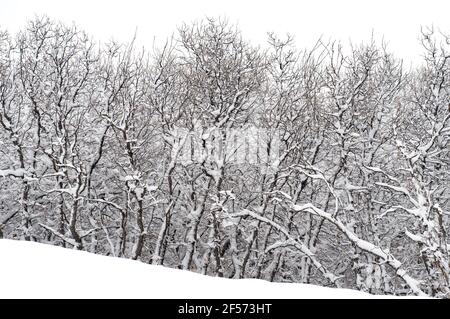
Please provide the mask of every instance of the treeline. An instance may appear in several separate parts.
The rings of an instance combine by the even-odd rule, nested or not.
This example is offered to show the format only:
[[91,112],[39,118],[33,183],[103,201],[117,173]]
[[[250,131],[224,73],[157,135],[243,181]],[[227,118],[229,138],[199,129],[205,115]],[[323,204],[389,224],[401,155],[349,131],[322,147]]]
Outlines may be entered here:
[[[379,294],[414,294],[450,298],[449,270],[450,150],[450,36],[428,30],[422,30],[423,60],[412,69],[405,69],[400,61],[375,41],[344,48],[338,42],[319,42],[310,50],[298,51],[290,37],[280,38],[270,33],[267,48],[256,47],[243,39],[236,27],[225,21],[209,19],[180,27],[178,35],[152,50],[138,50],[134,44],[98,43],[76,27],[39,17],[14,36],[0,30],[0,237],[42,242],[218,276],[307,283],[357,289]],[[230,143],[229,131],[245,139],[249,126],[265,134],[260,143]],[[196,155],[186,160],[186,150]],[[180,130],[196,134],[177,134]]]

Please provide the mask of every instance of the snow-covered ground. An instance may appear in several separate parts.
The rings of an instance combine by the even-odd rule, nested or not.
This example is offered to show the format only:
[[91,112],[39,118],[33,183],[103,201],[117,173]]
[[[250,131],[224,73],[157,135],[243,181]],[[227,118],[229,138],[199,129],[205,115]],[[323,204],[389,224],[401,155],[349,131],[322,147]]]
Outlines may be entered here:
[[344,289],[327,288],[311,285],[275,283],[252,279],[235,280],[205,276],[190,272],[149,265],[137,261],[96,255],[85,252],[30,242],[6,240],[0,240],[0,298],[175,298],[315,298],[380,298],[362,292]]

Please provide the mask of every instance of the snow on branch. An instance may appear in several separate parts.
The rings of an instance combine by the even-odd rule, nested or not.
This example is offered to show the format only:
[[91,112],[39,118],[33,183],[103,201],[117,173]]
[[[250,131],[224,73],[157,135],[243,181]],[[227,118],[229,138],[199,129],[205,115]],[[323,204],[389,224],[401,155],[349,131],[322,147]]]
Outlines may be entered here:
[[39,223],[39,226],[51,232],[52,234],[61,239],[65,242],[73,246],[73,247],[77,247],[78,245],[76,241],[62,234],[51,227],[48,226],[41,223]]
[[362,250],[381,258],[385,262],[395,269],[397,275],[399,275],[408,285],[414,293],[420,296],[425,296],[426,294],[420,289],[420,282],[409,275],[407,273],[402,267],[402,263],[390,254],[386,252],[381,248],[365,240],[361,239],[353,232],[348,229],[339,219],[324,211],[310,204],[306,204],[302,205],[293,205],[292,208],[295,211],[300,212],[304,211],[321,217],[335,225],[340,230],[341,230],[352,243]]
[[[241,212],[227,215],[231,218],[233,218],[245,216],[249,216],[257,220],[267,224],[271,226],[277,230],[281,233],[287,238],[289,243],[291,243],[305,255],[310,258],[316,268],[321,272],[324,277],[328,279],[334,284],[338,286],[337,280],[340,278],[327,270],[322,264],[315,256],[313,252],[311,252],[309,248],[301,242],[290,235],[288,230],[273,221],[254,212],[245,208]],[[278,245],[279,247],[283,246],[287,242],[283,242]]]

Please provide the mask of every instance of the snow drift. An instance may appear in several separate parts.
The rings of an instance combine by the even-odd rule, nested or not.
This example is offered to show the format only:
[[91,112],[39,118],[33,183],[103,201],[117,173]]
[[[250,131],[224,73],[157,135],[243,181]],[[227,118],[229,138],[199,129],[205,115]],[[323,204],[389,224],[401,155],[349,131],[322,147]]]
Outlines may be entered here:
[[351,290],[327,288],[311,285],[284,283],[271,283],[266,281],[253,279],[245,279],[237,280],[205,276],[190,272],[158,266],[154,266],[131,260],[97,255],[85,252],[32,242],[6,240],[2,239],[0,243],[0,271],[1,281],[0,298],[373,298],[382,297]]

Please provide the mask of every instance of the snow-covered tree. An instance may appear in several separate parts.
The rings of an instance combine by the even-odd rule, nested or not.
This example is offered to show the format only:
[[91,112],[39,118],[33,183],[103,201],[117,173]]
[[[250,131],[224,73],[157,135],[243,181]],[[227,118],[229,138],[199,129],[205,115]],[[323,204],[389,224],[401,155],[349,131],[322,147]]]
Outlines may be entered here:
[[293,38],[269,34],[267,48],[256,47],[244,39],[237,28],[225,20],[210,19],[181,26],[177,35],[151,50],[137,49],[135,43],[97,43],[75,25],[68,26],[43,17],[31,21],[16,36],[0,30],[0,238],[12,238],[41,242],[229,278],[255,278],[276,281],[308,283],[357,289],[377,294],[420,295],[450,298],[449,269],[450,149],[450,37],[427,29],[422,31],[423,62],[406,71],[401,61],[373,39],[366,44],[345,46],[339,43],[318,41],[312,49],[298,50]]

